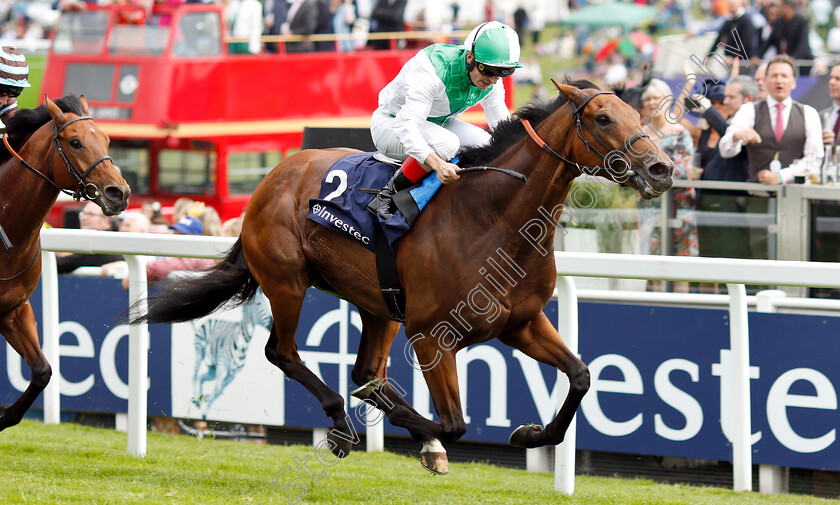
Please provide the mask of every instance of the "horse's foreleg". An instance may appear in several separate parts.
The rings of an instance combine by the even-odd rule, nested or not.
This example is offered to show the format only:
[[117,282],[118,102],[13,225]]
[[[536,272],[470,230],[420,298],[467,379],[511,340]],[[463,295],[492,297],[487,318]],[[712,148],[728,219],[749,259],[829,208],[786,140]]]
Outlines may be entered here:
[[288,377],[297,381],[315,396],[321,404],[327,416],[332,419],[333,425],[327,435],[331,451],[338,457],[346,457],[352,449],[353,444],[359,441],[358,436],[349,417],[345,411],[343,398],[329,387],[303,364],[298,354],[295,339],[295,331],[297,326],[299,309],[302,302],[302,296],[296,311],[292,310],[284,311],[285,317],[274,309],[275,321],[265,348],[266,356],[269,361],[283,371]]
[[[378,408],[388,416],[392,424],[397,425],[398,419],[405,419],[413,414],[417,418],[423,418],[405,399],[406,389],[387,377],[387,362],[390,349],[399,328],[399,324],[361,311],[360,315],[363,323],[361,341],[351,378],[360,387],[351,394]],[[436,473],[448,473],[448,464],[440,441],[430,435],[409,429],[409,433],[415,440],[423,445],[423,466]],[[437,457],[434,461],[426,457],[427,454],[440,453],[443,457]],[[437,426],[429,426],[430,429],[437,429]]]
[[19,354],[25,359],[31,370],[31,379],[29,385],[19,399],[5,411],[0,419],[0,431],[11,426],[17,425],[39,394],[43,391],[49,382],[51,375],[51,368],[41,350],[36,324],[31,305],[27,302],[4,315],[0,321],[0,332],[14,349]]
[[544,429],[537,425],[519,426],[510,437],[510,443],[515,446],[531,448],[561,443],[577,409],[589,388],[590,378],[587,366],[569,350],[544,313],[540,312],[538,316],[529,322],[499,337],[500,341],[519,350],[533,359],[560,369],[568,376],[570,384],[569,392],[558,414]]

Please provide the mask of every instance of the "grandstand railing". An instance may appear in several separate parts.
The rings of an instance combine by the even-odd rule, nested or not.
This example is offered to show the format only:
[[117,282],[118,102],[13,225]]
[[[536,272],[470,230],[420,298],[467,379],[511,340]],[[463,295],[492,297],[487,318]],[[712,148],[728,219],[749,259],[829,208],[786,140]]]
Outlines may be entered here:
[[[749,331],[747,317],[749,300],[744,284],[783,286],[840,287],[840,265],[797,261],[782,261],[555,252],[555,261],[557,268],[558,329],[572,352],[577,352],[578,330],[577,306],[579,297],[571,276],[721,283],[727,283],[729,295],[716,295],[714,303],[727,303],[730,316],[730,340],[733,365],[733,406],[737,422],[733,439],[734,490],[752,490],[752,459],[750,448]],[[44,351],[53,368],[54,376],[58,376],[58,294],[54,252],[123,254],[129,269],[129,301],[134,315],[144,312],[147,293],[145,264],[141,256],[168,256],[221,258],[235,241],[231,238],[185,236],[61,229],[49,229],[41,232],[44,263],[42,272]],[[143,457],[146,452],[146,381],[148,366],[149,333],[145,324],[131,327],[129,337],[128,453]],[[575,423],[571,424],[565,440],[555,451],[555,490],[567,494],[574,493],[575,443]],[[58,423],[60,411],[58,381],[53,380],[45,392],[45,423]],[[684,295],[623,292],[609,294],[617,300],[642,302],[651,301],[651,296],[672,298],[688,305],[704,298],[688,298]],[[834,309],[837,304],[823,300],[788,299],[774,304],[822,310]],[[382,440],[381,428],[367,436]],[[379,442],[369,447],[382,447]]]

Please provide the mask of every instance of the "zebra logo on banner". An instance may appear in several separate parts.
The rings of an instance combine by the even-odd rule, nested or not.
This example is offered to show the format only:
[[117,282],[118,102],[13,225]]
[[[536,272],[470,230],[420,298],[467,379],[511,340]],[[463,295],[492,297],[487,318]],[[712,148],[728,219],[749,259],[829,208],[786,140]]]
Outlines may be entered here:
[[[192,400],[202,413],[206,413],[245,364],[248,348],[256,328],[260,327],[270,331],[273,321],[268,300],[260,289],[253,301],[243,307],[241,320],[237,322],[213,318],[206,319],[197,325],[193,323],[196,353],[193,380],[194,395]],[[209,383],[210,388],[204,387]]]
[[[284,423],[283,402],[269,401],[259,393],[269,391],[281,400],[284,396],[283,373],[266,361],[262,344],[266,341],[273,321],[268,300],[260,290],[252,302],[240,308],[215,313],[206,318],[172,326],[172,386],[173,416],[195,419],[280,425]],[[255,339],[260,345],[250,346]]]

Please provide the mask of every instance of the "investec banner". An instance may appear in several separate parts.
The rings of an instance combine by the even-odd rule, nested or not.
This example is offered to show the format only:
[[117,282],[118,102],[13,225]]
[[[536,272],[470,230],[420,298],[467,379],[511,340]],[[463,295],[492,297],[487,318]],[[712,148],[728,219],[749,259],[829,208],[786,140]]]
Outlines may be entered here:
[[[724,310],[670,308],[584,303],[580,304],[580,352],[591,371],[592,385],[578,415],[578,448],[585,449],[731,461],[732,410],[728,315]],[[152,325],[149,361],[149,414],[225,421],[301,427],[326,427],[330,424],[318,402],[300,385],[287,379],[265,360],[263,349],[268,335],[267,306],[261,300],[250,306],[181,325]],[[836,384],[840,384],[840,319],[828,317],[752,313],[750,317],[753,463],[840,470],[840,445],[836,436],[839,423]],[[61,377],[62,409],[93,412],[124,412],[127,408],[127,327],[115,323],[127,304],[127,294],[115,280],[62,277],[60,281],[61,325]],[[460,351],[458,358],[462,402],[468,427],[464,440],[504,442],[517,425],[533,422],[545,424],[555,415],[557,372],[494,340]],[[361,322],[354,306],[311,289],[302,312],[297,337],[300,356],[309,368],[346,399],[356,386],[349,379],[359,342]],[[404,348],[407,338],[402,333],[396,338],[389,362],[389,380],[422,415],[433,416],[430,396],[420,373],[409,365]],[[0,373],[0,403],[11,404],[28,384],[29,368],[8,346],[1,346],[7,371]],[[358,430],[365,431],[356,414],[358,401],[350,397],[349,410]],[[387,433],[406,434],[384,421]],[[551,319],[556,321],[556,303],[546,309]],[[40,294],[31,299],[40,318]]]

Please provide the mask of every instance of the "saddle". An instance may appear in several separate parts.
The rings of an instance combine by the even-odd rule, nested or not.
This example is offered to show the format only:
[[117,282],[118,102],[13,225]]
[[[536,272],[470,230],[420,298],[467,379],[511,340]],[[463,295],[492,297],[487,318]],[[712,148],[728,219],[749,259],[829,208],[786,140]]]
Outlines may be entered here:
[[396,250],[399,239],[409,230],[421,211],[434,195],[441,184],[436,177],[427,177],[420,183],[396,194],[393,200],[398,210],[389,220],[383,220],[367,211],[367,205],[392,176],[401,163],[378,153],[359,153],[341,158],[328,170],[323,178],[319,198],[310,200],[309,219],[333,231],[353,238],[375,254],[377,270],[381,291],[394,321],[405,322],[405,297],[400,283],[396,266]]

